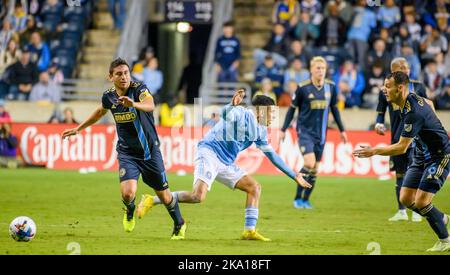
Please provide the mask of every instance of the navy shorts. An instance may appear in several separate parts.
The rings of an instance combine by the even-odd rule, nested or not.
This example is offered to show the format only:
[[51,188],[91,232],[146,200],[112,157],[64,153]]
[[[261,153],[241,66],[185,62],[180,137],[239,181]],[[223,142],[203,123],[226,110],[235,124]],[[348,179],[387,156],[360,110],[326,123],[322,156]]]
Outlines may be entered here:
[[310,153],[314,153],[317,162],[320,162],[323,154],[325,144],[321,144],[320,141],[315,141],[317,140],[313,138],[308,135],[309,134],[300,133],[298,143],[299,141],[300,150],[303,155]]
[[405,174],[408,168],[408,166],[412,161],[412,154],[411,149],[408,149],[406,153],[401,155],[395,156],[390,157],[390,163],[389,161],[390,167],[390,171],[394,171],[398,174]]
[[151,159],[147,160],[135,159],[119,153],[118,159],[119,163],[119,173],[120,181],[131,180],[138,180],[140,175],[142,174],[142,178],[144,182],[150,187],[157,191],[162,191],[168,188],[168,182],[165,171],[164,164],[161,153],[159,148],[153,148],[151,155]]
[[436,157],[426,161],[419,161],[414,159],[413,163],[409,166],[408,170],[404,179],[402,187],[405,187],[422,190],[426,192],[435,193],[440,190],[445,182],[449,173],[450,167],[449,158],[450,160],[450,154],[447,155]]

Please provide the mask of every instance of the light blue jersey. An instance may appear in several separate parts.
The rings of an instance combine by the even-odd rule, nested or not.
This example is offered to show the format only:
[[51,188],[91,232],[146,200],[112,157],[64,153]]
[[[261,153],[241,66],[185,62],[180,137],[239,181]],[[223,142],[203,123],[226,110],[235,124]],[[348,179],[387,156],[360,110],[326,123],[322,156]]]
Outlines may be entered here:
[[296,174],[286,165],[276,153],[268,141],[268,136],[267,127],[260,125],[252,111],[241,106],[233,106],[230,104],[223,107],[221,120],[210,130],[198,144],[198,148],[205,147],[213,151],[221,162],[227,165],[231,165],[235,161],[238,154],[255,143],[258,148],[270,159],[273,164],[290,177],[294,179]]

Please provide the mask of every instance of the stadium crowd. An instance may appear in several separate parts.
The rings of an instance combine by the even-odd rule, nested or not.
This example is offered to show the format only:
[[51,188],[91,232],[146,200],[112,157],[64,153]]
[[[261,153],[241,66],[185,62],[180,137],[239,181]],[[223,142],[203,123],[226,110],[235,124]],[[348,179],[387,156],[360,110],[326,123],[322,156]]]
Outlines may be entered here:
[[[378,100],[378,95],[385,75],[389,70],[389,63],[393,58],[401,56],[407,59],[411,67],[411,78],[424,82],[427,88],[428,97],[433,100],[439,109],[449,109],[450,77],[450,55],[448,49],[448,40],[450,36],[449,16],[450,4],[444,0],[429,1],[393,0],[381,1],[382,6],[376,6],[377,0],[370,6],[366,0],[347,1],[343,0],[279,0],[274,3],[272,20],[273,26],[271,37],[263,48],[254,50],[255,69],[254,76],[254,86],[256,94],[264,94],[277,98],[279,106],[289,106],[289,98],[294,89],[289,89],[290,81],[300,82],[308,78],[309,60],[316,55],[324,56],[329,64],[329,78],[335,82],[339,90],[339,99],[341,108],[375,108]],[[219,82],[236,82],[238,78],[238,69],[241,58],[241,47],[239,39],[235,36],[232,22],[223,25],[223,36],[217,40],[215,59]]]

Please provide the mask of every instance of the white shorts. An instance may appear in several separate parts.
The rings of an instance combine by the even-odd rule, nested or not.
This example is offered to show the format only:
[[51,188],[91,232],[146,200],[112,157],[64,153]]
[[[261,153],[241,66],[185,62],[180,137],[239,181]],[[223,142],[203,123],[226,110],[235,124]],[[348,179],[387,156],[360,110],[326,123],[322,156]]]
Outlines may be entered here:
[[236,165],[235,164],[227,165],[221,162],[213,151],[204,147],[202,147],[197,150],[195,161],[194,180],[194,186],[197,180],[201,180],[208,185],[208,191],[211,190],[211,186],[215,179],[231,189],[234,189],[236,184],[240,179],[246,175],[246,172]]

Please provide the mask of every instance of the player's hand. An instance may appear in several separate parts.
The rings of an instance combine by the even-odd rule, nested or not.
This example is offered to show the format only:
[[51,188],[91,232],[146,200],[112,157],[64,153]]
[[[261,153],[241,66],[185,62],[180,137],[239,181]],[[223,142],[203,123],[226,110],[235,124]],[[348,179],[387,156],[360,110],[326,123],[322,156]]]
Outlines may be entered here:
[[134,103],[134,101],[130,98],[126,96],[120,96],[118,99],[118,103],[121,104],[126,107],[133,107]]
[[281,134],[279,134],[280,140],[280,142],[283,142],[286,136],[286,133],[282,131],[278,132]]
[[70,129],[67,129],[63,131],[62,136],[63,139],[67,138],[73,135],[77,135],[79,132],[78,128],[74,128]]
[[385,135],[386,127],[385,128],[384,124],[380,123],[376,123],[375,128],[375,132],[379,135]]
[[312,187],[312,185],[306,181],[303,177],[303,174],[302,173],[298,173],[295,178],[295,180],[297,183],[299,185],[305,188],[309,188],[308,189]]
[[360,145],[361,149],[358,149],[353,152],[353,156],[360,158],[366,158],[370,157],[374,155],[374,150],[369,146],[361,146]]
[[345,145],[348,141],[348,138],[346,132],[341,132],[340,135],[341,139],[344,143]]
[[240,104],[245,96],[245,89],[241,88],[243,89],[238,89],[235,93],[232,99],[231,105],[236,106]]

